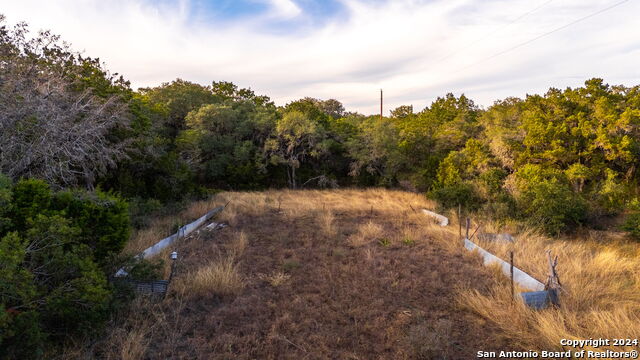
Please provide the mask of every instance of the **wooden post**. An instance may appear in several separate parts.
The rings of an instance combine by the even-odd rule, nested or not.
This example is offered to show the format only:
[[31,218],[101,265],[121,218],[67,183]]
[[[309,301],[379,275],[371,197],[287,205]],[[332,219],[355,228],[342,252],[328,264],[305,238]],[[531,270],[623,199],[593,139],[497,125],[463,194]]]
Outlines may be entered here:
[[545,288],[548,292],[550,302],[554,305],[559,305],[559,292],[561,285],[556,269],[558,259],[557,255],[553,260],[552,258],[550,250],[546,250],[547,256],[549,271],[547,282]]
[[466,239],[469,239],[469,233],[470,225],[471,221],[470,218],[467,217],[466,220]]
[[514,299],[514,255],[513,251],[510,251],[510,269],[511,289],[511,293],[512,303]]

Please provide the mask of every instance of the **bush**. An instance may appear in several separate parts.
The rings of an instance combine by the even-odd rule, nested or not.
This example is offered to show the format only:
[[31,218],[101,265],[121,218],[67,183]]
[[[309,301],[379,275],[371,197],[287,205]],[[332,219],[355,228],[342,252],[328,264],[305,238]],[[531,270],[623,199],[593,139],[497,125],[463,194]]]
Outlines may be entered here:
[[491,201],[487,201],[482,207],[480,211],[484,213],[485,216],[494,220],[504,222],[505,220],[515,218],[517,214],[517,208],[515,200],[507,193],[503,193],[494,197]]
[[598,204],[606,216],[607,215],[614,215],[623,210],[628,193],[626,187],[616,179],[617,175],[614,171],[606,168],[606,178],[601,185],[597,194]]
[[96,260],[101,264],[112,255],[120,252],[123,248],[130,235],[130,225],[128,205],[125,201],[115,196],[99,191],[91,193],[83,191],[64,191],[55,194],[53,201],[53,208],[72,221],[72,225],[81,229],[80,240],[92,249]]
[[586,217],[587,211],[587,207],[585,202],[579,195],[575,193],[565,184],[555,181],[543,181],[536,184],[530,184],[526,188],[520,195],[517,200],[521,213],[525,216],[527,221],[536,226],[541,227],[548,235],[557,235],[562,232],[571,230],[583,223]]
[[12,198],[11,209],[14,226],[17,230],[25,229],[29,220],[34,218],[37,215],[46,212],[50,207],[52,193],[48,184],[41,180],[31,179],[24,179],[17,182],[12,190]]
[[[18,358],[37,358],[43,353],[47,340],[56,340],[71,335],[80,335],[94,332],[106,320],[111,294],[105,275],[94,261],[92,251],[88,246],[78,242],[79,229],[72,226],[70,221],[57,215],[49,216],[40,214],[29,221],[30,228],[22,233],[12,232],[0,239],[0,279],[0,305],[8,315],[0,324],[0,353],[9,354]],[[24,345],[29,343],[29,348],[25,350]]]
[[138,197],[129,200],[129,211],[131,222],[132,228],[139,229],[148,226],[153,216],[162,208],[162,204],[159,200],[155,199],[148,199]]
[[[68,191],[54,193],[44,181],[31,179],[21,180],[14,185],[4,177],[0,175],[0,358],[22,359],[38,359],[69,336],[93,334],[99,330],[119,299],[113,296],[113,288],[107,281],[108,264],[123,247],[129,236],[129,217],[127,203],[117,197],[102,192]],[[142,273],[149,270],[141,269]]]
[[472,185],[465,183],[458,183],[449,185],[436,188],[429,193],[427,196],[437,201],[446,209],[456,208],[460,205],[464,209],[468,211],[474,211],[479,209],[482,204],[483,200],[477,193]]
[[626,220],[622,227],[623,230],[628,231],[633,238],[637,240],[640,240],[640,213],[636,212],[629,215]]
[[7,321],[4,325],[0,320],[0,358],[5,359],[38,359],[42,357],[44,352],[42,345],[46,339],[45,334],[43,334],[39,325],[39,313],[33,310],[7,313],[0,303],[0,314],[5,314]]
[[478,178],[478,183],[481,190],[482,195],[487,199],[494,200],[503,196],[504,196],[505,192],[503,186],[504,181],[507,176],[507,172],[505,170],[498,168],[492,168],[481,174]]
[[13,225],[13,223],[11,219],[10,208],[12,201],[12,183],[10,179],[2,174],[0,174],[0,237],[7,233]]

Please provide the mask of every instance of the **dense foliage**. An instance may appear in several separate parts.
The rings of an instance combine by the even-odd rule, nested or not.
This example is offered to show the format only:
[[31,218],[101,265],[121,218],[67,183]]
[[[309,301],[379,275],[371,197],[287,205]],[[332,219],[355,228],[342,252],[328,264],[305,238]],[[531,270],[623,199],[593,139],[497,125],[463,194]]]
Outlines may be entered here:
[[[57,189],[81,184],[90,189],[97,185],[133,200],[136,209],[206,194],[212,189],[257,189],[270,187],[397,186],[428,193],[445,207],[462,207],[498,218],[518,217],[538,225],[553,234],[623,212],[627,202],[636,196],[639,147],[640,87],[609,86],[599,79],[586,80],[584,88],[550,89],[546,94],[504,99],[483,110],[467,97],[448,94],[416,113],[412,106],[401,106],[391,111],[391,117],[368,116],[346,112],[340,101],[303,98],[278,108],[270,99],[225,81],[202,85],[179,79],[156,87],[132,90],[123,78],[111,75],[98,60],[77,55],[47,31],[29,39],[26,24],[12,29],[1,27],[2,87],[0,170],[15,181],[25,176],[43,179]],[[83,105],[76,110],[70,103]]]
[[5,176],[0,181],[0,198],[2,202],[2,227],[0,233],[0,348],[3,358],[37,358],[42,356],[48,342],[58,340],[67,336],[91,334],[107,319],[113,301],[113,290],[107,281],[107,260],[121,251],[128,237],[129,225],[127,205],[119,199],[101,192],[66,191],[54,192],[43,180],[22,180],[13,185]]

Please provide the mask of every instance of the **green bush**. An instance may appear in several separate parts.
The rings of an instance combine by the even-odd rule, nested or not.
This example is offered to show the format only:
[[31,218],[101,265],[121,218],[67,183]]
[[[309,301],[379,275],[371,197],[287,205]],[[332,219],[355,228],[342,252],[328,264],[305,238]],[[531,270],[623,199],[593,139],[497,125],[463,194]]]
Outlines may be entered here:
[[41,180],[31,179],[24,179],[17,182],[12,189],[12,198],[11,209],[13,221],[16,230],[26,229],[28,221],[37,215],[48,211],[50,207],[52,192],[48,184]]
[[559,233],[571,230],[582,224],[586,218],[587,208],[585,201],[579,195],[575,193],[565,184],[555,181],[543,181],[536,184],[529,184],[526,188],[520,195],[517,201],[522,214],[530,224],[538,226],[549,235],[558,235]]
[[10,230],[13,225],[10,212],[11,211],[12,195],[12,184],[11,180],[7,177],[0,173],[0,237]]
[[482,207],[480,211],[487,217],[492,219],[498,221],[502,222],[508,219],[512,219],[517,217],[517,208],[515,200],[508,193],[503,193],[496,196],[491,200],[486,202]]
[[[44,181],[31,179],[20,180],[13,187],[6,177],[0,176],[0,358],[19,359],[38,359],[61,343],[64,338],[96,333],[114,309],[120,295],[114,296],[114,288],[107,282],[107,272],[111,273],[108,265],[123,247],[129,236],[129,216],[127,203],[117,197],[102,192],[70,191],[53,192]],[[139,272],[149,271],[142,268]]]
[[606,179],[603,181],[597,194],[598,205],[601,208],[605,215],[614,215],[622,211],[629,193],[624,185],[616,179],[618,175],[613,171],[606,168]]
[[481,189],[481,192],[485,198],[490,199],[494,199],[499,198],[504,195],[503,185],[504,181],[507,176],[507,172],[505,170],[498,168],[492,168],[483,173],[479,175],[478,179],[478,183]]
[[640,213],[636,212],[629,215],[626,219],[624,225],[623,223],[622,229],[630,233],[631,236],[637,240],[640,240]]
[[116,196],[99,191],[90,193],[83,191],[65,191],[55,194],[52,203],[55,210],[61,212],[66,218],[70,219],[73,225],[81,230],[80,240],[92,249],[96,260],[101,263],[112,255],[120,252],[128,239],[130,234],[130,224],[128,204],[123,200]]
[[[81,230],[72,226],[71,221],[57,215],[49,216],[40,214],[29,221],[30,228],[22,233],[12,232],[0,239],[0,279],[0,305],[8,315],[0,323],[0,353],[10,354],[18,358],[37,358],[43,353],[48,341],[55,343],[58,339],[73,335],[82,335],[95,332],[107,318],[111,293],[106,277],[94,261],[91,249],[78,241]],[[29,349],[24,349],[25,344],[29,344]]]
[[0,359],[38,359],[42,357],[44,352],[43,346],[42,346],[47,336],[41,332],[39,313],[33,310],[21,311],[12,311],[7,313],[0,303],[0,313],[6,316],[6,323],[0,322]]
[[136,198],[129,200],[129,212],[132,228],[139,229],[145,227],[149,225],[152,218],[158,211],[162,209],[162,204],[159,200],[155,199],[148,199],[137,197]]
[[427,196],[437,201],[446,209],[456,208],[460,205],[464,209],[468,211],[475,211],[481,207],[483,200],[477,193],[472,185],[465,183],[458,183],[449,185],[436,188],[429,193]]

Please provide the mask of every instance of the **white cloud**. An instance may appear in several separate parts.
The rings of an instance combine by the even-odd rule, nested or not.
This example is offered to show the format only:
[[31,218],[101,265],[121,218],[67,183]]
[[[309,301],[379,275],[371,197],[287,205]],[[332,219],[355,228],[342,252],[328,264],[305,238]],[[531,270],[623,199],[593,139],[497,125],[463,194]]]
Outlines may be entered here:
[[272,7],[272,16],[279,18],[292,18],[300,15],[302,11],[293,1],[289,0],[262,0]]
[[[496,0],[482,1],[460,0],[396,0],[375,4],[361,0],[342,0],[349,15],[327,20],[322,27],[269,31],[268,21],[305,18],[302,9],[291,0],[255,0],[267,2],[271,10],[268,14],[240,22],[208,20],[193,16],[192,5],[187,0],[159,5],[143,0],[54,0],[45,2],[34,0],[11,1],[0,0],[0,7],[11,22],[25,20],[35,29],[50,28],[79,49],[106,62],[111,71],[122,73],[136,86],[152,86],[178,77],[206,84],[214,80],[228,80],[270,96],[279,104],[305,96],[340,99],[350,111],[377,112],[378,90],[384,87],[387,110],[402,104],[413,104],[415,109],[421,109],[435,98],[448,92],[465,93],[480,104],[487,105],[500,98],[543,92],[550,87],[579,86],[587,77],[602,77],[609,83],[639,84],[640,27],[634,15],[640,13],[640,3],[632,1],[496,57],[492,56],[614,3],[610,0],[518,1]],[[539,6],[538,10],[510,24],[513,20]]]

